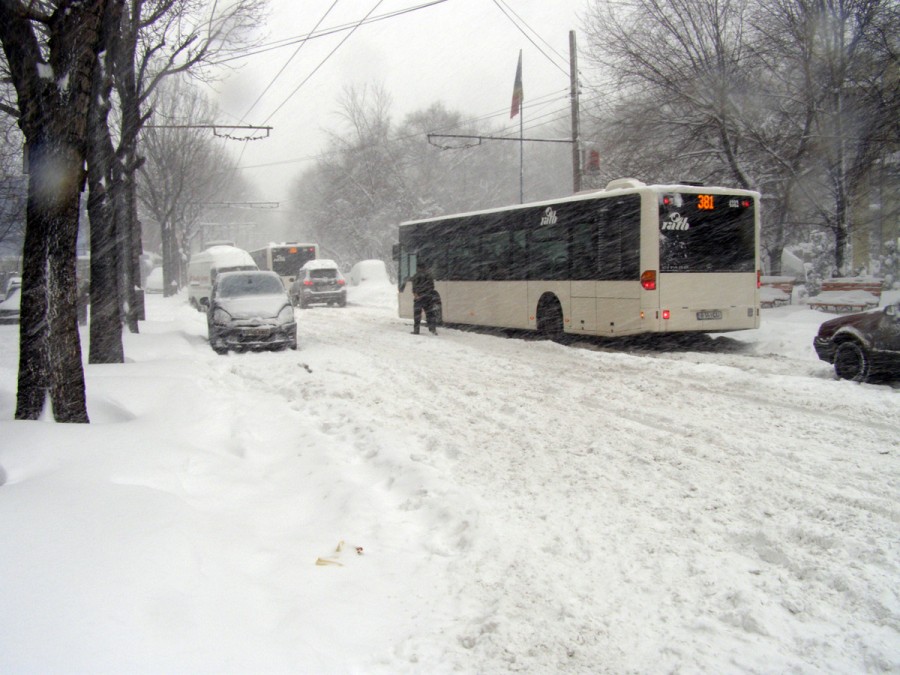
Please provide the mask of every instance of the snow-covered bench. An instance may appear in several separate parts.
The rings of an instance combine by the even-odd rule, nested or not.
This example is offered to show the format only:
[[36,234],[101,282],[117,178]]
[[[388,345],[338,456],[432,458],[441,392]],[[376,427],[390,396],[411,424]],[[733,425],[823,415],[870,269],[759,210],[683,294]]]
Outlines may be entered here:
[[792,303],[793,289],[796,282],[796,278],[789,276],[761,276],[760,301],[762,307],[769,308],[781,305]]
[[815,309],[840,313],[855,311],[861,311],[879,306],[883,283],[882,280],[868,277],[857,277],[853,278],[834,278],[823,281],[820,294],[805,300],[808,306]]

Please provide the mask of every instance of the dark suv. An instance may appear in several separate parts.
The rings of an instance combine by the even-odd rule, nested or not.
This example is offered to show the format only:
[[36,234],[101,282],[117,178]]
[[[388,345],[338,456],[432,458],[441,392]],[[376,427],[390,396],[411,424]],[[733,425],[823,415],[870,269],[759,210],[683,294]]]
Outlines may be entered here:
[[877,378],[890,379],[900,379],[900,302],[896,302],[880,310],[838,317],[822,323],[814,340],[814,348],[819,358],[834,365],[835,372],[838,378],[862,382]]
[[337,265],[333,260],[325,259],[315,259],[307,262],[300,270],[290,289],[291,299],[294,305],[304,309],[313,303],[328,304],[336,304],[342,307],[346,306],[346,285],[345,280]]

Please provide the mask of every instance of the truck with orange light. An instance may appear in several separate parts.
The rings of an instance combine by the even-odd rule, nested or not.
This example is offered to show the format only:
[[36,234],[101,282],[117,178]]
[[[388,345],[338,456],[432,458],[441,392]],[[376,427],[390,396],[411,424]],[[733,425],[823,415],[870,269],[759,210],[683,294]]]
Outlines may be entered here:
[[438,317],[443,323],[531,331],[553,338],[569,335],[622,336],[650,333],[721,332],[758,328],[760,320],[759,192],[686,183],[649,185],[631,178],[611,181],[605,189],[573,195],[566,198],[401,223],[393,255],[398,272],[398,309],[400,318],[413,318],[413,301],[410,278],[423,263],[431,270],[439,300]]

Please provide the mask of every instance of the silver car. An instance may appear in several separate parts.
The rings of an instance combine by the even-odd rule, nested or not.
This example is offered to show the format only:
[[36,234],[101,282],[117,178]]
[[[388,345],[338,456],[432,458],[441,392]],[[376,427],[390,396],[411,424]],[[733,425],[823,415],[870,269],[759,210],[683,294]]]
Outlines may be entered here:
[[307,262],[300,270],[290,289],[291,299],[294,305],[304,309],[311,304],[336,304],[341,307],[346,306],[346,282],[336,263],[329,259],[316,259]]
[[0,303],[0,323],[5,324],[12,324],[19,323],[20,315],[21,287],[15,287],[7,298]]
[[239,271],[219,274],[212,288],[208,303],[203,299],[207,311],[208,331],[210,345],[218,354],[232,350],[297,349],[297,333],[293,308],[279,276],[272,271]]

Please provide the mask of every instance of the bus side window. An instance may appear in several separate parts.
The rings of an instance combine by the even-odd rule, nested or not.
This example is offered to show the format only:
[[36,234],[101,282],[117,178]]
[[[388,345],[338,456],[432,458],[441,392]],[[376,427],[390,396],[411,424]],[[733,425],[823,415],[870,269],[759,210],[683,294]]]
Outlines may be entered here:
[[484,266],[478,278],[486,280],[506,280],[510,278],[510,233],[506,231],[484,233],[481,238],[481,254],[485,262]]
[[527,247],[527,238],[525,230],[515,230],[511,232],[510,251],[510,266],[508,279],[513,280],[526,280],[528,268]]
[[543,280],[565,279],[569,276],[568,235],[566,229],[558,225],[551,225],[531,230],[528,241],[529,247],[528,279]]
[[570,258],[571,262],[571,279],[576,280],[593,280],[597,278],[597,250],[596,241],[598,236],[597,225],[593,222],[574,225],[571,229]]
[[599,236],[597,251],[598,278],[602,280],[633,280],[639,278],[640,242],[640,199],[636,195],[623,198],[605,213],[606,217],[598,226]]

